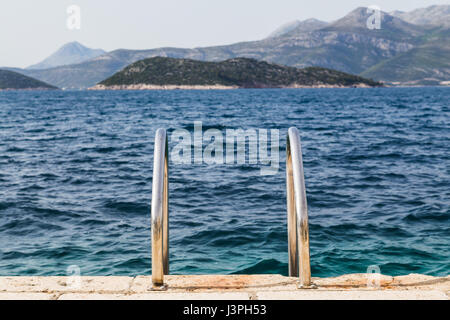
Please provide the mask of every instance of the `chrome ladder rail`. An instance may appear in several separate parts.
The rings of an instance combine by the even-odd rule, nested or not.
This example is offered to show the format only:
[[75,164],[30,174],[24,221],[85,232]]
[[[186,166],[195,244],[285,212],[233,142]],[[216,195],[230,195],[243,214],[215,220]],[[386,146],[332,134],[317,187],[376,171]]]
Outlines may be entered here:
[[296,128],[292,127],[288,129],[286,155],[286,177],[287,199],[288,238],[289,266],[289,276],[294,277],[299,277],[299,288],[309,288],[313,287],[311,280],[310,262],[309,239],[308,216],[306,193],[300,136]]
[[169,274],[169,248],[168,244],[169,236],[169,196],[168,173],[169,175],[168,165],[169,161],[168,156],[168,141],[166,129],[157,129],[155,137],[153,177],[152,190],[151,215],[151,227],[152,249],[152,281],[154,289],[164,289],[164,275]]
[[[308,216],[301,146],[299,133],[297,129],[292,127],[288,130],[286,154],[286,171],[287,203],[288,229],[289,276],[294,277],[299,277],[299,288],[315,288],[311,281],[309,241]],[[155,136],[154,159],[151,212],[152,238],[152,281],[154,290],[164,289],[164,275],[169,274],[169,249],[168,245],[169,235],[169,191],[168,176],[169,172],[168,145],[167,132],[163,129],[158,129]]]

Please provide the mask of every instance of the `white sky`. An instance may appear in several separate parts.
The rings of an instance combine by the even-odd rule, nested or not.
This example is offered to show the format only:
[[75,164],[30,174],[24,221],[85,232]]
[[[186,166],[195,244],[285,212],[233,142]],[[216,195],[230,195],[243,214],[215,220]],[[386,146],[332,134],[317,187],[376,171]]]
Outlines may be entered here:
[[[147,49],[165,46],[182,47],[194,47],[227,44],[242,41],[257,40],[265,37],[281,25],[294,20],[315,18],[327,21],[338,19],[357,7],[364,6],[377,5],[384,11],[402,10],[407,11],[436,4],[450,4],[450,0],[264,0],[37,0],[1,0],[0,5],[0,66],[23,67],[39,62],[68,42],[77,41],[89,47],[100,48],[108,51],[120,48],[135,49]],[[69,30],[66,25],[68,15],[66,11],[68,6],[74,4],[81,8],[81,30]]]

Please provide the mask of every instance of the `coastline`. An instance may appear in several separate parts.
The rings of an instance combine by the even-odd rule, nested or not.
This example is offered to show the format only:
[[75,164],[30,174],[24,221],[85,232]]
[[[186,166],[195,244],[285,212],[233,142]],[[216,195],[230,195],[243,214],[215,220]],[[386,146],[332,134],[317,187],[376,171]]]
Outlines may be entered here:
[[4,92],[17,91],[50,91],[61,90],[58,88],[51,88],[41,87],[38,87],[34,88],[10,88],[0,89],[0,92],[6,91]]
[[293,84],[288,86],[278,87],[241,87],[237,86],[213,85],[162,85],[144,84],[122,85],[115,85],[107,86],[100,84],[94,86],[87,89],[88,90],[96,91],[111,90],[220,90],[243,89],[254,89],[258,88],[271,89],[283,89],[316,88],[376,88],[362,83],[351,85],[352,86],[336,85],[318,84],[309,86],[305,85]]
[[[131,91],[160,90],[222,90],[245,89],[258,89],[256,88],[249,88],[245,87],[213,85],[209,86],[197,85],[190,86],[184,85],[166,85],[162,86],[158,85],[119,85],[111,86],[97,85],[92,87],[81,89],[73,89],[57,88],[53,89],[47,88],[26,88],[16,89],[10,88],[4,89],[0,89],[0,92],[6,92],[23,91],[27,92],[32,91],[93,91]],[[442,88],[448,88],[450,85],[439,85],[435,86],[425,85],[422,86],[418,85],[386,85],[379,87],[373,87],[362,84],[360,85],[347,86],[331,85],[316,85],[312,86],[296,85],[281,87],[267,87],[261,89],[317,89],[326,88],[331,89],[335,88],[339,89],[360,88],[435,88],[433,87]]]
[[86,90],[98,91],[109,90],[225,90],[236,89],[240,88],[236,86],[212,85],[163,85],[141,84],[134,84],[132,85],[111,85],[113,86],[97,85]]

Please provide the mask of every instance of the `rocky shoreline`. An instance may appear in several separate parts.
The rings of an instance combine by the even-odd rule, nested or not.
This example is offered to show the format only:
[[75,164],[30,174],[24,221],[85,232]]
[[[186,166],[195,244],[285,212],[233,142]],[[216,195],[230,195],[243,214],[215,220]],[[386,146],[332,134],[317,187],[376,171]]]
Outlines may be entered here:
[[106,90],[223,90],[236,89],[239,87],[235,86],[213,85],[160,85],[144,84],[122,85],[115,85],[107,86],[99,84],[87,89],[89,90],[99,90],[97,91]]
[[38,87],[34,88],[8,88],[0,89],[0,92],[7,91],[49,91],[60,90],[57,88],[53,88],[41,87]]
[[[91,87],[87,90],[99,91],[106,90],[220,90],[241,89],[245,89],[245,87],[234,86],[216,85],[162,85],[144,84],[122,85],[112,85],[108,86],[100,84]],[[363,83],[359,83],[351,86],[335,85],[320,84],[309,86],[294,84],[289,86],[277,87],[263,87],[267,89],[274,88],[292,89],[297,88],[372,88],[372,87]]]

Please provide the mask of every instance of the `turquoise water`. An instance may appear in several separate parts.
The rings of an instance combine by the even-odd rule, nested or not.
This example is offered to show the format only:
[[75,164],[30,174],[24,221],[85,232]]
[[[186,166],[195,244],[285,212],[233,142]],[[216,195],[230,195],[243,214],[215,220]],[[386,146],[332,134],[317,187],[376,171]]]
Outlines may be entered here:
[[450,270],[450,125],[450,88],[384,88],[380,89],[305,89],[205,91],[92,92],[0,92],[0,275],[65,275],[68,265],[79,265],[82,275],[134,275],[151,273],[150,229],[150,210],[154,132],[158,128],[194,130],[194,121],[202,121],[204,129],[280,129],[280,168],[277,175],[260,176],[260,165],[242,165],[170,164],[170,267],[173,274],[227,273],[287,273],[287,247],[285,181],[285,136],[289,126],[296,126],[301,133],[309,210],[312,276],[329,276],[366,271],[369,265],[378,265],[384,274],[423,273],[433,275],[448,275]]

